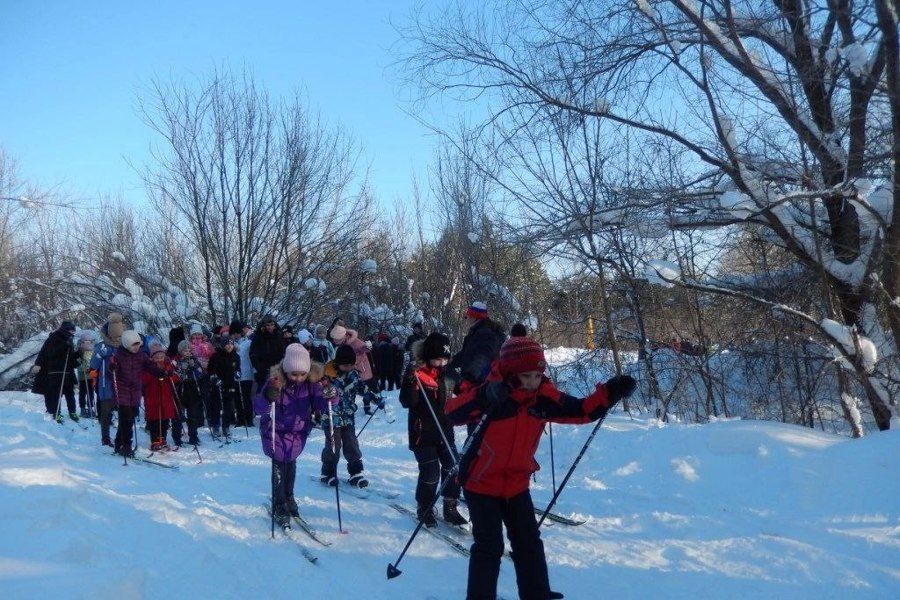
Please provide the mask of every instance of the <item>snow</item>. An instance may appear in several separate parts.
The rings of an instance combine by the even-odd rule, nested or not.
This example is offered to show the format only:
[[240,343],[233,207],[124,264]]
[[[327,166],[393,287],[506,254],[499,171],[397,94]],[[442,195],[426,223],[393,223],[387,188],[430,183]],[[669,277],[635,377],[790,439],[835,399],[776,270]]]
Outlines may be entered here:
[[[421,532],[399,565],[402,576],[387,581],[385,567],[396,560],[415,525],[374,495],[365,500],[341,494],[343,535],[337,533],[335,494],[308,478],[318,472],[322,435],[315,431],[298,464],[297,492],[302,512],[333,546],[309,545],[320,561],[311,566],[280,532],[273,541],[263,505],[268,495],[269,467],[253,428],[242,442],[220,449],[204,434],[201,464],[188,448],[159,459],[179,465],[179,471],[122,462],[99,447],[96,423],[88,421],[87,430],[47,421],[38,398],[22,391],[0,393],[0,502],[4,508],[5,533],[0,544],[0,571],[5,597],[135,597],[296,598],[298,592],[332,598],[455,600],[464,596],[466,561],[443,543]],[[597,597],[597,590],[622,598],[891,598],[900,587],[900,506],[895,502],[900,483],[887,475],[900,448],[900,434],[894,431],[855,440],[783,424],[728,420],[693,426],[662,424],[639,415],[633,419],[619,411],[607,419],[559,500],[555,511],[588,521],[581,526],[544,525],[543,534],[553,588],[574,599]],[[360,439],[372,486],[400,493],[399,502],[412,506],[416,468],[406,444],[406,421],[391,391],[388,408],[400,417],[392,425],[377,416]],[[553,427],[558,482],[579,451],[592,425]],[[552,494],[548,440],[545,436],[537,457],[543,466],[531,488],[536,501],[544,504]],[[504,560],[498,589],[503,598],[517,598],[513,566]],[[547,354],[555,359],[567,353],[558,349]]]
[[863,44],[858,42],[854,42],[841,49],[839,53],[847,61],[850,72],[856,77],[862,77],[867,75],[869,69],[868,62],[868,52]]
[[360,270],[364,273],[373,274],[377,272],[377,264],[375,260],[371,259],[366,259],[361,262],[360,266]]
[[679,266],[673,262],[662,260],[653,260],[649,262],[644,274],[645,278],[651,283],[657,284],[666,287],[673,287],[675,282],[681,278],[681,274]]

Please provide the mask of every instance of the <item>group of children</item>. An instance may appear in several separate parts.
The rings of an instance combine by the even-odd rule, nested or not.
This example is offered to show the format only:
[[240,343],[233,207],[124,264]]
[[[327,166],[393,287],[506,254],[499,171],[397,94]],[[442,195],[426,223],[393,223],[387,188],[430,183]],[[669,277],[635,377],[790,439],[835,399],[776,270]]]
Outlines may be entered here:
[[[450,340],[444,334],[432,333],[412,344],[410,361],[401,381],[399,401],[408,411],[408,438],[419,472],[415,495],[418,519],[429,528],[436,525],[433,509],[440,491],[443,501],[443,519],[458,526],[468,522],[458,511],[460,494],[465,494],[474,537],[468,571],[467,598],[494,598],[504,546],[503,525],[511,544],[520,597],[537,600],[563,597],[550,589],[546,559],[529,490],[530,477],[538,468],[534,458],[545,422],[577,424],[602,419],[617,402],[632,395],[637,382],[627,375],[613,377],[582,399],[562,393],[545,374],[546,362],[541,345],[526,335],[515,335],[504,342],[485,379],[477,386],[460,386],[455,370],[450,368]],[[274,517],[283,528],[299,513],[294,494],[297,462],[312,429],[320,426],[326,435],[321,456],[321,482],[338,486],[337,462],[343,452],[351,486],[367,487],[355,424],[358,395],[369,405],[385,407],[359,370],[359,353],[343,325],[333,325],[329,336],[337,342],[333,353],[318,354],[325,362],[311,360],[309,338],[288,344],[281,359],[265,372],[252,403],[252,411],[259,416],[262,450],[272,461],[271,481]],[[168,357],[160,343],[152,342],[144,353],[144,340],[133,330],[123,331],[116,345],[114,325],[110,321],[100,330],[105,339],[93,349],[88,372],[96,382],[104,444],[109,444],[109,399],[114,399],[120,415],[115,442],[116,452],[131,452],[133,420],[142,395],[154,449],[163,446],[170,421],[175,444],[181,444],[181,420],[187,421],[189,441],[198,444],[197,429],[203,421],[203,381],[216,390],[216,401],[205,406],[208,426],[227,432],[233,421],[249,418],[235,398],[241,396],[241,360],[236,349],[242,336],[221,338],[218,348],[207,347],[202,335],[179,343],[177,357]],[[454,426],[474,423],[462,457],[455,446]]]

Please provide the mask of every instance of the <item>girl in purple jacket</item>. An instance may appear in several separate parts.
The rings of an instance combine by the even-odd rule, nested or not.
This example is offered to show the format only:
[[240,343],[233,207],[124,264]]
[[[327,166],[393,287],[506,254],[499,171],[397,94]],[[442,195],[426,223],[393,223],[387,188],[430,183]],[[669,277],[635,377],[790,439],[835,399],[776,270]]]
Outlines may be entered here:
[[294,487],[296,475],[296,462],[303,449],[315,419],[328,409],[319,380],[322,368],[316,369],[317,374],[310,375],[311,363],[308,351],[301,344],[295,343],[288,346],[282,361],[271,368],[268,380],[254,399],[254,412],[260,416],[260,429],[263,451],[272,461],[272,489],[275,519],[281,527],[289,527],[291,516],[300,516],[294,496]]
[[121,337],[121,345],[115,351],[111,359],[109,368],[112,373],[113,389],[113,399],[117,407],[119,416],[114,448],[116,453],[133,456],[132,444],[135,417],[140,406],[142,395],[142,373],[147,372],[159,378],[166,378],[166,372],[155,365],[149,355],[142,351],[142,339],[136,330],[126,330]]

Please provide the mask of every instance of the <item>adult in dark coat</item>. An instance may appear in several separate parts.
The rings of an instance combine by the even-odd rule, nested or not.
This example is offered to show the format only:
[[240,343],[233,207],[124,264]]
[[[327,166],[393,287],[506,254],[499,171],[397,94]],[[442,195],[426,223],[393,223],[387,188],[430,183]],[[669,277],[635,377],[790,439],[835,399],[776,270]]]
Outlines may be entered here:
[[482,383],[490,371],[491,364],[499,355],[500,349],[506,339],[505,331],[502,326],[490,318],[486,305],[481,302],[473,302],[466,312],[466,319],[469,329],[463,340],[462,348],[452,358],[450,364],[451,368],[458,370],[460,381],[457,392],[462,393],[477,386]]
[[56,331],[51,332],[39,351],[32,369],[35,375],[34,390],[44,395],[46,412],[54,416],[59,423],[63,421],[62,415],[58,415],[60,395],[65,395],[69,416],[74,421],[78,421],[74,391],[75,369],[80,363],[80,353],[74,347],[72,342],[76,329],[75,323],[65,320]]
[[424,340],[426,336],[423,331],[422,323],[416,323],[412,325],[413,332],[406,340],[404,347],[405,352],[410,352],[413,344],[417,341]]
[[395,380],[394,374],[396,369],[395,360],[396,362],[395,349],[391,344],[390,340],[385,334],[381,334],[378,339],[378,344],[373,348],[372,355],[378,382],[378,389],[381,391],[394,390]]
[[253,335],[249,351],[250,360],[255,372],[255,380],[257,384],[257,389],[261,389],[269,376],[269,369],[273,366],[280,363],[284,356],[286,346],[284,338],[273,315],[265,315],[260,321]]

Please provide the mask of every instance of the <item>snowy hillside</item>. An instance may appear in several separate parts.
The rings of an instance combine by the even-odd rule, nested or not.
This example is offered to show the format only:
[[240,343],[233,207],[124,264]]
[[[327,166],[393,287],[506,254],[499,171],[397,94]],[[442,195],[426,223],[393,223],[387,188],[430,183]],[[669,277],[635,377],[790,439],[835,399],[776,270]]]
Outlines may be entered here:
[[[322,436],[315,431],[298,465],[297,491],[302,513],[332,545],[325,548],[297,535],[319,558],[315,566],[305,561],[295,543],[279,534],[273,542],[264,505],[269,490],[269,464],[261,452],[256,430],[239,443],[220,448],[205,435],[201,461],[188,447],[159,459],[179,466],[178,471],[134,463],[127,466],[100,447],[96,423],[56,425],[42,414],[43,401],[27,392],[4,392],[0,394],[0,508],[4,530],[0,543],[0,587],[5,598],[320,598],[460,600],[465,594],[466,560],[440,540],[421,532],[399,566],[402,575],[390,581],[385,576],[414,528],[414,522],[390,507],[389,500],[373,493],[367,500],[341,494],[341,513],[346,535],[338,534],[334,492],[308,479],[317,472]],[[900,598],[900,482],[897,465],[900,435],[894,431],[854,440],[776,423],[729,421],[700,426],[664,425],[616,412],[607,420],[560,499],[557,512],[587,521],[578,527],[547,523],[543,530],[553,588],[576,600],[595,598]],[[412,506],[416,468],[406,444],[405,415],[392,392],[389,403],[397,422],[376,418],[360,438],[366,467],[375,489],[400,493],[397,501]],[[557,483],[590,433],[589,427],[553,427]],[[552,493],[548,436],[538,457],[543,467],[532,487],[536,502],[545,503]],[[503,561],[499,591],[506,600],[517,598],[512,564]]]

